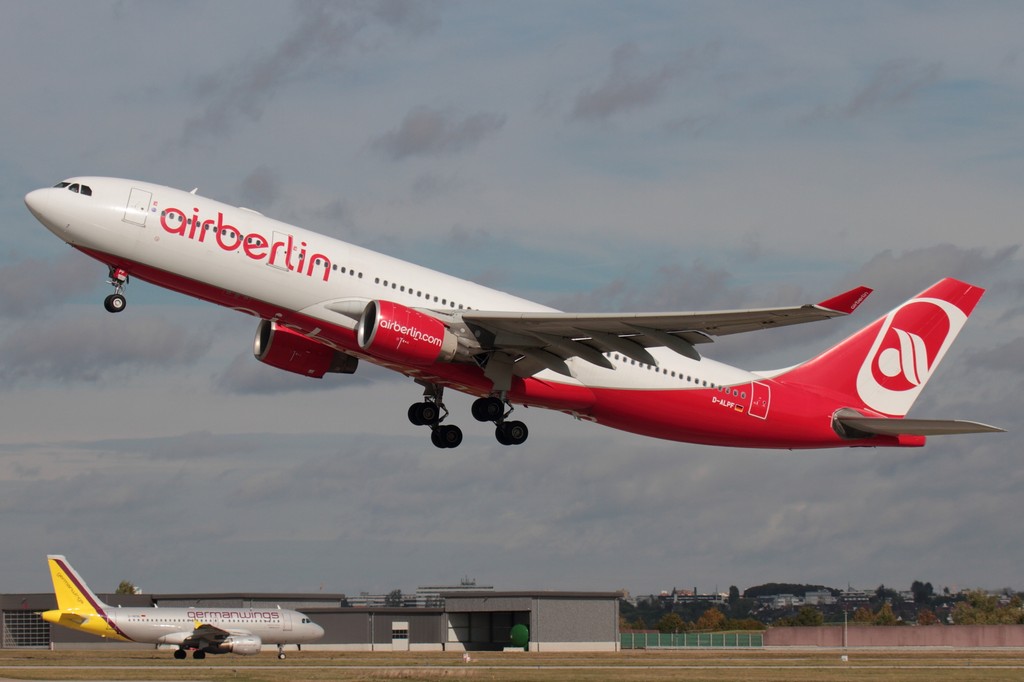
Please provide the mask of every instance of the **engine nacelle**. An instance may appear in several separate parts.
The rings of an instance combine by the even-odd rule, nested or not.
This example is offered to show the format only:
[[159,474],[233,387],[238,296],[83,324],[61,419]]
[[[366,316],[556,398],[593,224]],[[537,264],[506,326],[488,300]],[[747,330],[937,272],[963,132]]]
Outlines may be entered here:
[[361,348],[378,357],[397,362],[418,365],[429,365],[437,361],[449,362],[453,359],[458,348],[458,339],[440,319],[391,301],[375,300],[368,303],[357,324],[357,341]]
[[359,359],[312,340],[301,334],[270,320],[261,320],[254,339],[254,356],[260,361],[271,366],[308,377],[321,378],[328,372],[350,374],[356,371]]
[[260,653],[262,643],[260,637],[253,635],[231,635],[218,644],[205,648],[206,653],[217,654],[232,653],[240,655],[254,655]]

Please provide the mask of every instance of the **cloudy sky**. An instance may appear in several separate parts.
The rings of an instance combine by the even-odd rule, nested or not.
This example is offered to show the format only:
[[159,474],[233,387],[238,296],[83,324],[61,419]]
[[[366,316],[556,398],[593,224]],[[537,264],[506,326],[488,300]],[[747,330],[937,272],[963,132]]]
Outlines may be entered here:
[[[44,554],[65,553],[97,590],[111,590],[124,578],[151,592],[222,590],[380,592],[472,578],[500,589],[724,589],[777,581],[907,588],[915,578],[948,587],[1024,587],[1021,532],[1024,270],[1021,266],[1024,164],[1024,7],[1014,3],[594,2],[0,2],[0,134],[0,579],[0,592],[49,591]],[[450,396],[467,438],[458,450],[436,450],[404,414],[420,392],[410,380],[364,365],[357,374],[314,382],[263,366],[250,356],[254,320],[133,281],[123,315],[104,313],[105,268],[54,239],[23,207],[24,193],[80,173],[130,177],[181,187],[565,309],[580,311],[690,310],[805,303],[866,283],[877,291],[853,318],[717,341],[707,354],[754,370],[785,366],[810,357],[943,276],[964,278],[989,290],[911,416],[973,419],[1006,427],[1008,434],[949,437],[910,450],[745,451],[654,441],[531,409],[527,444],[506,449],[468,415],[469,399]]]

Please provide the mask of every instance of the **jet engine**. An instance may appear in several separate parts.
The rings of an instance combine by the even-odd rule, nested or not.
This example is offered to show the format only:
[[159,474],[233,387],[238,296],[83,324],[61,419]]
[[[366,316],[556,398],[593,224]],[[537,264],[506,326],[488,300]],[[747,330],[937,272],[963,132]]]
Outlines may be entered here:
[[217,644],[209,646],[204,650],[208,653],[215,654],[233,653],[240,655],[254,655],[259,653],[261,649],[261,640],[258,636],[252,635],[232,635]]
[[356,371],[359,359],[317,342],[301,334],[270,320],[262,320],[258,326],[254,341],[254,356],[260,361],[271,366],[308,377],[321,378],[328,372],[350,374]]
[[375,300],[368,303],[357,323],[357,341],[362,349],[380,358],[415,365],[428,365],[437,361],[448,362],[453,360],[459,346],[458,337],[450,331],[443,321],[424,313],[391,301]]

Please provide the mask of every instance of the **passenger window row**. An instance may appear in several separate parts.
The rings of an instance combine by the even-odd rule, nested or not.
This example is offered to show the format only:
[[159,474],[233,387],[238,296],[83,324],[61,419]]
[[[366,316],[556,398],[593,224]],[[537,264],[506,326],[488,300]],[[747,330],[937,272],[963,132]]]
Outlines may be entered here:
[[473,308],[435,295],[408,287],[376,277],[373,282],[384,287],[399,291],[402,293],[415,294],[418,298],[422,298],[427,302],[439,303],[443,306],[455,309],[463,309],[472,310]]
[[625,364],[636,366],[638,365],[643,368],[669,376],[704,387],[709,387],[733,396],[745,399],[747,396],[746,392],[735,388],[724,387],[690,375],[685,375],[681,372],[671,371],[666,368],[658,368],[648,364],[639,362],[634,359],[628,358],[617,353],[613,353],[612,358]]

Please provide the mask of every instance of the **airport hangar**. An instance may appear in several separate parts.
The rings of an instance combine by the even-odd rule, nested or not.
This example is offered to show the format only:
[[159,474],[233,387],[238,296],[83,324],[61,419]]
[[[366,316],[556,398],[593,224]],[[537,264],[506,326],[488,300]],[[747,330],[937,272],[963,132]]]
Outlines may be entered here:
[[[491,591],[441,593],[438,607],[360,607],[340,606],[348,602],[343,594],[189,594],[143,595],[99,594],[99,599],[114,606],[232,608],[274,607],[295,609],[305,614],[325,629],[324,639],[304,646],[305,650],[378,651],[475,651],[513,649],[511,630],[516,624],[528,627],[530,651],[618,651],[619,647],[619,592]],[[154,645],[108,641],[42,621],[39,613],[57,607],[53,593],[0,594],[0,648],[150,648]]]

